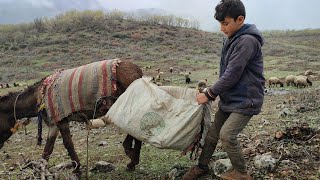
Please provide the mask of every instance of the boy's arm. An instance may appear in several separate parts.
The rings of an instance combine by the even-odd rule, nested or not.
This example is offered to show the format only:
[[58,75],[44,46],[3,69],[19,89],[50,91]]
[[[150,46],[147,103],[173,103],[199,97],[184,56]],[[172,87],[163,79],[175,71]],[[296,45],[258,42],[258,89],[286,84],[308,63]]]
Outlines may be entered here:
[[208,91],[209,95],[213,94],[212,98],[215,98],[215,96],[219,95],[224,92],[231,88],[238,82],[241,77],[244,70],[250,59],[254,56],[256,51],[257,51],[259,42],[256,39],[256,38],[250,35],[245,35],[241,37],[240,37],[239,41],[231,55],[230,54],[229,62],[225,71],[216,83],[212,86],[208,88]]

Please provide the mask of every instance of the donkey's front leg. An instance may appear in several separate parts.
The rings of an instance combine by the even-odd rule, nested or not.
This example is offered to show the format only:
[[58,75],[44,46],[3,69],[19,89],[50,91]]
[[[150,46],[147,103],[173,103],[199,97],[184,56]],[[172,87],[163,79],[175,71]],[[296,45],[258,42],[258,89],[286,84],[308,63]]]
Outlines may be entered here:
[[80,178],[81,174],[80,167],[80,161],[78,157],[74,148],[74,147],[70,132],[69,123],[66,118],[57,123],[57,126],[61,134],[63,139],[63,143],[65,147],[66,148],[75,168],[75,169],[73,172],[77,174]]
[[53,125],[48,126],[49,129],[48,134],[47,140],[45,146],[42,156],[42,158],[48,161],[51,154],[52,154],[55,142],[59,131],[58,130],[57,126],[52,124]]

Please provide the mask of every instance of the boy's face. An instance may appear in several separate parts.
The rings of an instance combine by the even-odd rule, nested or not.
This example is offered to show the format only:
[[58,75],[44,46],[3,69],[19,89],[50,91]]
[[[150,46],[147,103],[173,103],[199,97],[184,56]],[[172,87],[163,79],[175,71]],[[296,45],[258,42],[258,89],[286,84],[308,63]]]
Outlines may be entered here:
[[229,38],[231,37],[243,26],[244,22],[244,16],[240,16],[235,20],[232,18],[227,16],[223,21],[220,21],[220,30]]

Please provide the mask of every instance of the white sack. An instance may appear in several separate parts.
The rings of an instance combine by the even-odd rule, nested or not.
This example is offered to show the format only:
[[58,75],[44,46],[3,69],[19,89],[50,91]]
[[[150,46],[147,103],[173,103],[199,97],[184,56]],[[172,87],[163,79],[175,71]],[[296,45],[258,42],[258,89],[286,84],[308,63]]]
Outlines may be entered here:
[[201,122],[203,118],[203,113],[204,105],[198,105],[196,101],[196,90],[188,88],[167,86],[168,87],[159,87],[152,83],[149,78],[141,78],[134,81],[127,89],[117,100],[111,107],[106,115],[102,117],[104,121],[113,123],[132,136],[142,141],[147,142],[156,147],[163,148],[181,150],[185,150],[190,144],[194,142],[195,138],[200,132],[201,126]]

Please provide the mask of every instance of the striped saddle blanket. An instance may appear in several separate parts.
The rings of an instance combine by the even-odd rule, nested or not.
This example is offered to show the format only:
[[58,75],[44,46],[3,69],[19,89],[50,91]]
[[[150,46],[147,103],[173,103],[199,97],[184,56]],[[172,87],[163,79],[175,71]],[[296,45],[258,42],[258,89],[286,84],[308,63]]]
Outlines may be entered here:
[[[89,110],[93,110],[95,107],[96,101],[103,97],[110,96],[114,96],[117,89],[116,84],[116,68],[121,61],[118,59],[114,59],[112,60],[105,60],[88,64],[78,67],[72,69],[64,70],[56,74],[51,75],[44,80],[43,86],[44,102],[47,109],[48,116],[55,122],[57,122],[73,113],[78,111]],[[51,83],[44,83],[49,82]]]

